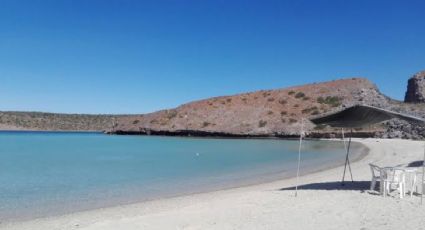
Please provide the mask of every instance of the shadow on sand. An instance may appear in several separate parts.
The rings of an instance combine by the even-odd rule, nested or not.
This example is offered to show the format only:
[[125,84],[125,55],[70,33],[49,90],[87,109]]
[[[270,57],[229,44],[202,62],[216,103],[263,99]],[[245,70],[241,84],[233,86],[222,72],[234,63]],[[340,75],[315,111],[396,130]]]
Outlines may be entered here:
[[[340,181],[336,182],[337,181],[333,182],[330,182],[314,183],[302,185],[298,186],[298,190],[343,190],[347,191],[347,190],[364,192],[368,191],[369,193],[370,185],[371,181],[362,181],[346,182],[343,186]],[[288,188],[282,188],[278,190],[280,191],[286,191],[295,190],[295,187],[286,187]]]
[[422,167],[423,161],[414,161],[410,163],[406,166],[409,167]]

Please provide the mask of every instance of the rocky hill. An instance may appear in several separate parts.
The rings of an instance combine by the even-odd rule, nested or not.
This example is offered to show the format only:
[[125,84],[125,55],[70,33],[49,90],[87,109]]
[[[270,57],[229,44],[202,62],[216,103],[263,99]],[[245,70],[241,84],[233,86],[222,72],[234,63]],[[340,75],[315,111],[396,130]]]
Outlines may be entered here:
[[[228,96],[216,97],[184,104],[176,108],[147,114],[118,116],[119,115],[95,115],[61,114],[29,112],[0,112],[0,130],[9,130],[105,131],[115,134],[168,135],[221,136],[268,136],[289,137],[299,135],[302,120],[306,129],[312,137],[326,137],[335,135],[337,130],[333,130],[328,127],[316,127],[309,122],[309,118],[325,115],[358,104],[370,105],[420,117],[425,117],[425,88],[425,72],[419,72],[410,79],[406,96],[406,102],[393,100],[383,95],[373,83],[363,78],[353,78],[280,89],[259,91]],[[356,129],[357,135],[396,138],[411,138],[416,139],[425,137],[425,128],[411,125],[400,120],[392,120],[385,123],[363,129]]]
[[[305,121],[306,129],[317,134],[331,133],[334,131],[323,127],[315,127],[307,119],[334,112],[356,104],[365,104],[421,116],[424,106],[399,102],[391,99],[380,93],[377,87],[367,79],[361,78],[346,79],[275,90],[267,90],[229,96],[217,97],[188,103],[173,109],[160,111],[144,115],[124,117],[117,119],[117,124],[111,132],[121,134],[150,134],[214,136],[282,136],[286,137],[299,135],[301,119]],[[389,134],[386,130],[401,125],[397,120],[392,123],[371,127],[367,130],[358,130],[374,136]],[[399,135],[406,135],[404,131]]]
[[113,126],[115,116],[107,115],[95,115],[73,114],[59,114],[51,113],[29,112],[0,112],[0,130],[37,130],[60,131],[101,131],[110,130]]

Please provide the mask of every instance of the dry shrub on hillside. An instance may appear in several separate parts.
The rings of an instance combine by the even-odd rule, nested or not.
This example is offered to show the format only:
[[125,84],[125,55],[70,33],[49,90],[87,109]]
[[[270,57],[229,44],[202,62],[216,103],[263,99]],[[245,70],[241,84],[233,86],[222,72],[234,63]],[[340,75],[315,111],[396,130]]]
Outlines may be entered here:
[[202,128],[208,127],[211,123],[204,121],[202,124]]
[[267,121],[260,120],[258,124],[258,128],[259,126],[261,128],[266,126],[267,125]]
[[295,95],[295,99],[296,97],[297,99],[305,97],[305,94],[303,92],[299,92]]
[[283,105],[287,104],[287,100],[283,99],[281,99],[280,98],[279,103]]
[[320,97],[317,98],[317,102],[321,104],[325,104],[333,107],[337,107],[341,105],[342,103],[342,98],[335,96],[327,96],[326,98]]

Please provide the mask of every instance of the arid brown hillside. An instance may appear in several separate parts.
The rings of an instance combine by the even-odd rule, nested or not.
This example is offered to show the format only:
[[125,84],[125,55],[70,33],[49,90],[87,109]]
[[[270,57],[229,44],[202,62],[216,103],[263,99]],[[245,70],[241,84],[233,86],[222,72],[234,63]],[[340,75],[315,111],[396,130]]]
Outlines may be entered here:
[[[62,114],[31,112],[0,112],[0,130],[42,130],[65,131],[105,131],[118,134],[154,134],[177,135],[218,136],[281,136],[285,137],[299,135],[301,119],[305,121],[305,129],[310,131],[311,136],[324,137],[331,135],[335,130],[324,127],[315,127],[308,120],[309,118],[324,115],[357,104],[365,104],[425,118],[425,103],[405,103],[393,100],[380,93],[376,86],[365,78],[352,78],[288,88],[284,89],[266,90],[229,96],[217,97],[188,103],[173,109],[142,115],[102,115]],[[416,126],[397,120],[393,120],[382,124],[357,131],[364,136],[371,136],[395,138],[425,138],[425,128]]]
[[[137,116],[124,117],[117,119],[117,124],[111,132],[130,134],[191,134],[189,133],[204,135],[210,134],[227,135],[278,136],[287,136],[299,134],[301,120],[329,113],[359,103],[384,107],[401,104],[386,97],[380,93],[375,85],[366,79],[362,78],[353,78],[328,82],[274,90],[266,90],[230,96],[216,97],[185,104],[174,109],[159,111],[154,113]],[[306,128],[312,130],[314,126],[306,120]]]
[[61,131],[102,131],[111,129],[114,121],[114,116],[106,115],[94,115],[72,114],[59,114],[51,113],[29,112],[0,112],[0,130],[38,130]]

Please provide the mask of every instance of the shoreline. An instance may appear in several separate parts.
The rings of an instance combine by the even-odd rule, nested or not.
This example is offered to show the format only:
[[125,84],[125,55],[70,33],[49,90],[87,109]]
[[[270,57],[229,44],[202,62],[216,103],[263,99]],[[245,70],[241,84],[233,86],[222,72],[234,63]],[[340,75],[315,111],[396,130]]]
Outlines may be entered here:
[[[261,174],[257,174],[253,177],[246,176],[235,179],[229,183],[213,185],[190,191],[176,191],[172,193],[164,193],[164,194],[151,197],[138,197],[136,196],[130,199],[117,201],[108,200],[93,207],[87,206],[74,209],[64,210],[57,212],[50,211],[47,213],[42,213],[34,215],[11,216],[3,220],[3,224],[16,223],[30,221],[38,219],[52,218],[69,215],[76,213],[101,209],[105,209],[134,204],[140,204],[155,201],[195,195],[206,193],[221,191],[253,186],[270,183],[277,181],[290,179],[295,177],[295,173],[294,169],[283,169],[276,171],[265,172]],[[324,171],[341,166],[345,163],[338,160],[336,161],[328,161],[324,165],[317,162],[313,164],[309,163],[305,164],[301,169],[300,176],[307,175]],[[361,143],[357,143],[352,146],[352,150],[351,161],[353,162],[363,159],[368,153],[368,148]],[[308,139],[305,141],[316,142],[332,142],[341,143],[341,154],[345,154],[342,146],[342,140],[338,139]],[[273,140],[278,140],[287,141],[286,139],[272,138]],[[174,137],[177,138],[198,138],[196,137]],[[257,138],[260,139],[271,139],[271,138]]]
[[[0,224],[0,229],[67,229],[104,230],[123,228],[124,229],[283,229],[314,229],[392,229],[400,227],[411,229],[418,229],[425,224],[422,215],[424,207],[418,204],[420,199],[416,196],[400,200],[396,194],[386,198],[380,196],[375,192],[368,191],[370,184],[370,171],[368,163],[372,163],[382,166],[394,166],[401,163],[406,164],[422,159],[423,153],[423,142],[406,140],[370,139],[356,139],[352,141],[360,142],[369,148],[369,154],[351,164],[355,183],[348,182],[341,188],[340,183],[342,172],[342,166],[306,175],[300,177],[300,184],[297,198],[294,197],[295,178],[280,180],[268,183],[164,199],[74,213],[66,215],[8,224]],[[309,221],[299,222],[301,218]]]
[[[299,134],[289,134],[267,133],[261,134],[237,133],[215,132],[195,130],[160,131],[155,130],[141,131],[123,131],[93,130],[48,130],[26,129],[0,129],[0,132],[10,132],[23,133],[27,132],[40,133],[96,133],[115,136],[155,136],[189,138],[199,138],[222,139],[271,139],[290,140],[299,139]],[[342,137],[341,133],[333,131],[328,132],[311,132],[306,135],[305,140],[332,140],[341,139]],[[370,132],[360,132],[353,132],[352,138],[374,138],[376,131]]]
[[[16,224],[40,220],[47,219],[63,218],[67,216],[76,215],[87,212],[93,212],[135,205],[141,205],[159,202],[167,202],[167,200],[180,199],[189,197],[234,190],[247,188],[264,185],[272,183],[294,179],[296,175],[288,174],[283,175],[284,170],[279,172],[261,175],[253,181],[249,181],[245,178],[243,182],[241,181],[235,185],[226,186],[222,188],[208,188],[203,191],[193,192],[186,192],[174,195],[169,195],[164,197],[142,200],[130,201],[119,204],[97,208],[80,210],[56,215],[50,215],[33,218],[14,219],[5,221],[0,221],[0,229],[4,226],[12,226]],[[369,153],[370,149],[365,145],[360,142],[353,140],[353,141],[360,145],[352,150],[358,152],[357,154],[351,153],[352,154],[350,159],[352,164],[365,158]],[[344,165],[344,163],[337,163],[330,164],[322,168],[316,167],[306,171],[301,170],[300,177],[311,175],[340,167]],[[340,139],[306,139],[309,141],[318,141],[343,142]],[[283,139],[281,138],[257,138],[260,139]],[[198,137],[189,137],[193,139]]]
[[12,133],[104,133],[104,131],[90,130],[33,130],[27,129],[29,130],[24,129],[20,130],[6,130],[2,129],[1,128],[0,133],[4,132],[3,133],[9,132]]

